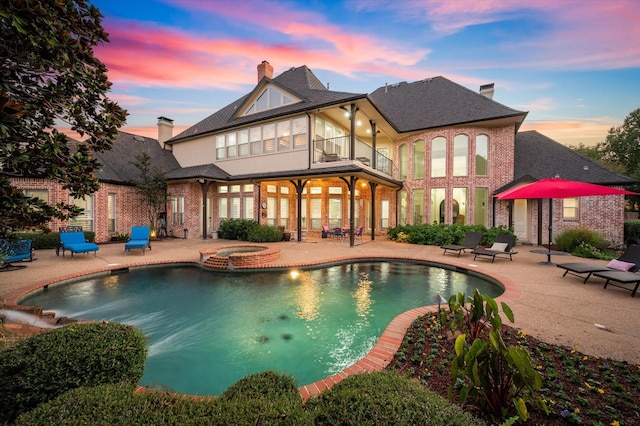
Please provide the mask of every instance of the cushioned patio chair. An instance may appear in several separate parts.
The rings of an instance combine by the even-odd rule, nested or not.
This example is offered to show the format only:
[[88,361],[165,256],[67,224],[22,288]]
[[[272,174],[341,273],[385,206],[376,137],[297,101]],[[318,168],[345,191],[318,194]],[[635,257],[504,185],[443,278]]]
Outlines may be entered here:
[[477,232],[468,232],[465,237],[461,244],[450,244],[441,246],[440,248],[444,249],[443,255],[446,255],[447,251],[453,251],[457,252],[457,256],[459,257],[461,253],[466,253],[466,250],[472,250],[478,247],[482,238],[484,234],[481,232]]
[[361,242],[362,240],[363,226],[361,225],[357,227],[354,233],[354,238],[359,238]]
[[322,230],[322,238],[328,238],[329,236],[333,236],[333,232],[327,225],[323,225]]
[[[594,272],[593,276],[605,279],[604,289],[606,289],[608,285],[610,285],[630,291],[633,298],[640,286],[640,274],[631,271],[609,270],[605,271]],[[623,286],[623,284],[636,284],[631,288]]]
[[134,226],[131,231],[131,235],[129,241],[125,243],[125,253],[133,249],[141,249],[144,256],[147,247],[151,251],[150,236],[150,226]]
[[474,249],[470,252],[474,254],[474,262],[478,256],[483,257],[490,257],[493,264],[496,257],[501,258],[509,258],[512,262],[513,256],[518,253],[512,250],[516,242],[516,238],[514,235],[500,234],[496,238],[494,244],[489,248],[481,248],[479,247]]
[[99,249],[98,245],[86,241],[85,237],[84,232],[62,232],[60,235],[61,249],[64,257],[67,250],[71,252],[71,258],[76,253],[87,253],[94,252],[94,257]]
[[586,262],[572,262],[555,265],[565,270],[563,277],[569,274],[582,278],[584,277],[583,283],[586,283],[589,278],[596,272],[615,271],[623,271],[636,272],[640,267],[640,245],[633,244],[628,246],[621,256],[607,265],[602,265]]
[[27,265],[14,265],[13,262],[31,262],[33,260],[32,240],[26,240],[10,241],[2,239],[4,240],[0,240],[0,253],[7,257],[0,259],[0,272],[1,272],[25,268]]

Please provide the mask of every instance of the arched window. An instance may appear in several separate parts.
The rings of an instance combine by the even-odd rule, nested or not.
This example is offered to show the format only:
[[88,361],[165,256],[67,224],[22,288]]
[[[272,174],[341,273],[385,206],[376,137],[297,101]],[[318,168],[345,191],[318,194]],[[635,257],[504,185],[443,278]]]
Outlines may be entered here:
[[478,176],[488,176],[488,167],[489,139],[488,135],[482,134],[476,137],[476,144],[475,167],[475,174]]
[[467,176],[468,174],[469,141],[468,135],[461,134],[454,137],[453,150],[453,176]]
[[425,174],[425,141],[420,139],[413,143],[413,168],[412,173],[414,179],[420,179],[424,178]]
[[431,147],[431,177],[442,177],[446,176],[446,138],[442,137],[437,137],[432,140]]
[[408,160],[408,148],[407,144],[402,144],[399,148],[399,167],[400,177],[399,175],[400,180],[407,180]]

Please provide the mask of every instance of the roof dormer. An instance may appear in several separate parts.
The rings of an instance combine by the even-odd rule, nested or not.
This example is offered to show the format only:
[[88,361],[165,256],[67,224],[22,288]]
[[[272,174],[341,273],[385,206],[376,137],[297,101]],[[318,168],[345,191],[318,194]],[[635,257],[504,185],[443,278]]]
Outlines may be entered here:
[[272,84],[268,84],[260,90],[256,91],[254,96],[245,104],[245,108],[238,114],[241,116],[249,115],[281,107],[287,105],[302,101],[299,98],[279,88]]

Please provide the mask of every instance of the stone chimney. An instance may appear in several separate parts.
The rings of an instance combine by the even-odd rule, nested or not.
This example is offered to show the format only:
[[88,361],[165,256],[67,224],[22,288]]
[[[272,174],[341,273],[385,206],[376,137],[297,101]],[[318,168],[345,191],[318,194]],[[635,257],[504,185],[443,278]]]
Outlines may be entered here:
[[273,68],[269,63],[268,61],[264,60],[257,66],[258,78],[258,84],[264,77],[273,78]]
[[484,96],[490,99],[493,99],[494,91],[494,83],[490,83],[490,84],[481,85],[479,93]]
[[158,141],[165,150],[165,142],[170,139],[171,139],[173,131],[173,120],[162,116],[160,116],[157,123],[158,129]]

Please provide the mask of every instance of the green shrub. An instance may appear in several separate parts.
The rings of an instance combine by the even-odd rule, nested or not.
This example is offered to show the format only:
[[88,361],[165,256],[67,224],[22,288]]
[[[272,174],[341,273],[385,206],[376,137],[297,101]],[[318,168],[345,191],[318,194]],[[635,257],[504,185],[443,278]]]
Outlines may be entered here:
[[282,230],[279,228],[267,225],[256,225],[251,228],[248,233],[248,241],[255,242],[276,242],[282,240],[283,234]]
[[572,228],[567,229],[555,236],[555,242],[558,250],[573,253],[575,249],[585,243],[599,250],[605,249],[607,246],[605,239],[599,234],[597,232],[587,228]]
[[514,235],[513,230],[502,226],[487,229],[487,228],[481,225],[463,225],[455,224],[451,225],[441,224],[425,224],[421,225],[402,225],[388,229],[387,234],[390,239],[399,242],[407,242],[412,244],[427,245],[461,244],[468,232],[481,232],[484,234],[480,244],[488,246],[492,245],[498,234],[507,234]]
[[631,244],[640,244],[640,220],[626,220],[624,223],[624,241],[627,246]]
[[[311,425],[309,415],[305,412],[301,397],[295,385],[291,386],[291,380],[280,375],[259,373],[241,380],[235,390],[244,389],[248,394],[233,391],[224,398],[205,398],[199,399],[158,391],[135,392],[135,387],[128,384],[115,384],[80,388],[70,391],[51,401],[40,405],[32,411],[18,418],[16,425],[42,425],[57,424],[90,425],[159,425],[163,424],[180,425],[243,425],[266,424],[293,425]],[[271,385],[271,390],[268,383],[270,379],[276,380]],[[259,393],[259,389],[265,391],[265,396]]]
[[451,404],[445,399],[422,386],[417,382],[401,376],[392,371],[357,374],[346,378],[331,389],[308,401],[307,409],[314,414],[314,425],[438,425],[480,425],[485,423],[474,418],[459,407]]
[[248,241],[248,237],[252,228],[258,226],[257,222],[253,220],[241,219],[221,219],[218,231],[219,238],[227,239],[231,240]]
[[0,353],[0,421],[5,422],[10,421],[16,416],[71,389],[84,386],[123,382],[137,384],[142,376],[147,353],[146,339],[139,329],[129,326],[116,323],[88,323],[68,325],[21,341]]

